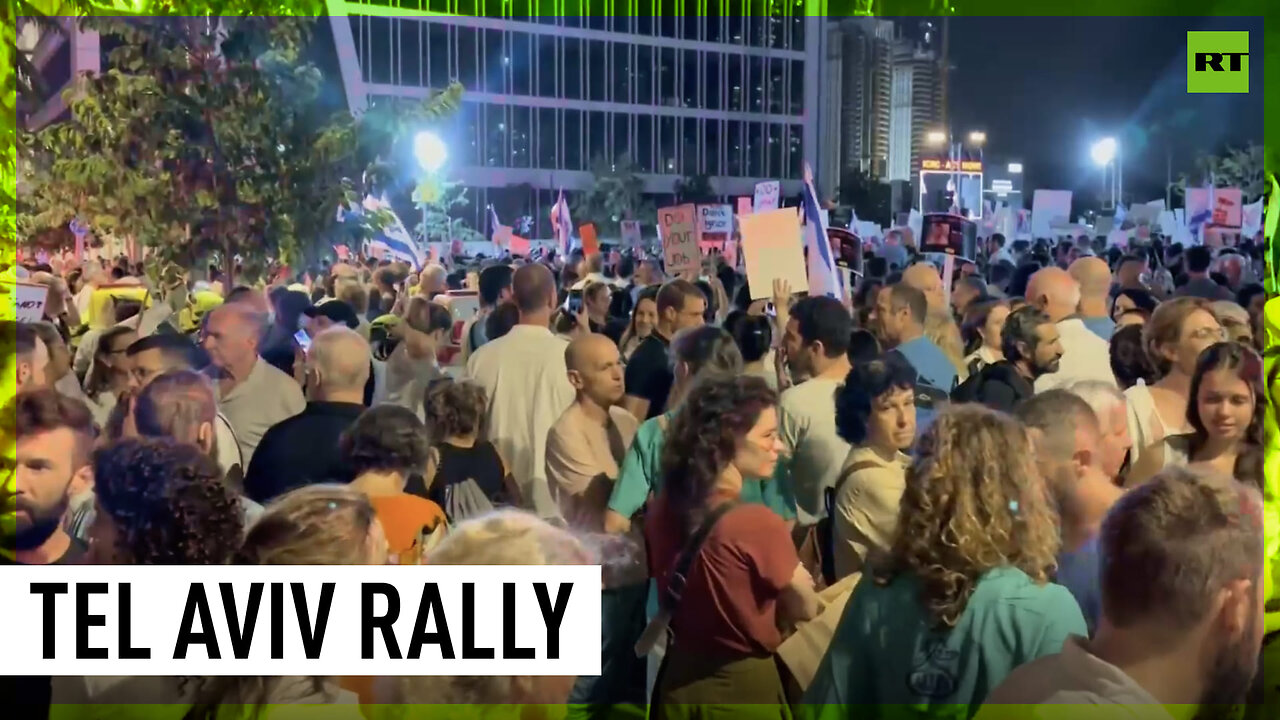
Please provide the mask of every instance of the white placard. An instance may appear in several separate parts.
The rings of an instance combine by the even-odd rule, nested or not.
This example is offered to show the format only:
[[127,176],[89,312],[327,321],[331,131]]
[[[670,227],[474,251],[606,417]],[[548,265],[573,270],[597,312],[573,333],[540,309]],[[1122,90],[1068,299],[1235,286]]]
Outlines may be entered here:
[[1031,216],[1031,233],[1034,238],[1050,238],[1054,236],[1052,228],[1056,225],[1068,225],[1071,207],[1072,191],[1064,190],[1045,190],[1039,189],[1034,192]]
[[[10,624],[7,651],[0,655],[0,674],[67,676],[393,676],[400,675],[551,676],[596,675],[600,674],[601,566],[426,566],[187,566],[180,569],[160,566],[13,566],[0,589],[0,612],[24,622]],[[102,657],[78,657],[78,644],[101,650]],[[223,604],[229,593],[235,612]],[[244,621],[256,612],[252,630]]]
[[[7,296],[4,300],[5,312],[0,317],[7,320],[14,320],[28,323],[39,322],[44,319],[44,309],[47,298],[48,286],[36,283],[13,282],[12,280],[4,280],[0,285],[0,294]],[[9,314],[9,307],[13,308],[13,315]]]
[[730,234],[733,230],[733,210],[731,205],[703,205],[698,207],[698,226],[700,234]]
[[634,248],[641,246],[641,233],[640,222],[635,220],[623,220],[620,225],[623,244],[628,247]]
[[767,181],[756,184],[754,192],[753,213],[759,213],[775,210],[779,207],[780,199],[780,181]]
[[792,207],[763,213],[756,211],[752,215],[740,217],[742,240],[742,250],[747,277],[753,300],[772,297],[772,284],[775,279],[782,279],[788,282],[793,293],[808,292],[809,285],[798,214]]

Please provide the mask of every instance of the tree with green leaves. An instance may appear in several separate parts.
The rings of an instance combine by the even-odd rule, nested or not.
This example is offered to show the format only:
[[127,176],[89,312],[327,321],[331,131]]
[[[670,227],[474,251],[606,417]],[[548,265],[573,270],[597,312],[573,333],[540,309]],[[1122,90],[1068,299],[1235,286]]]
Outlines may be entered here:
[[468,207],[471,203],[461,182],[454,181],[430,179],[420,184],[412,196],[420,211],[420,219],[416,226],[416,233],[429,242],[451,242],[456,239],[465,242],[483,241],[487,238],[481,233],[465,224],[463,218],[453,217],[454,213]]
[[656,209],[643,198],[643,181],[639,176],[637,167],[625,153],[614,161],[601,157],[595,158],[592,163],[593,180],[590,189],[578,194],[572,206],[572,217],[576,224],[593,223],[600,235],[617,237],[620,233],[620,221],[625,220],[638,220],[645,223],[653,223],[656,219]]
[[1245,202],[1252,202],[1261,197],[1266,187],[1267,178],[1264,166],[1264,148],[1259,145],[1253,144],[1244,148],[1226,148],[1223,152],[1215,154],[1202,154],[1196,158],[1195,169],[1191,174],[1183,173],[1175,185],[1176,192],[1183,198],[1188,187],[1206,187],[1212,178],[1215,187],[1240,187]]
[[[158,261],[188,267],[215,253],[230,276],[234,256],[241,256],[246,274],[259,276],[269,259],[292,263],[334,227],[339,204],[358,205],[366,194],[403,194],[413,175],[403,166],[415,131],[440,121],[460,105],[461,87],[454,86],[423,101],[388,101],[375,104],[359,116],[322,104],[320,70],[299,58],[315,19],[291,17],[157,18],[94,18],[82,20],[119,41],[101,74],[80,78],[68,95],[71,120],[19,138],[19,151],[30,166],[19,208],[19,226],[25,232],[62,224],[77,216],[97,233],[131,238],[152,250]],[[389,221],[386,212],[363,214],[355,224],[356,235],[367,234]]]

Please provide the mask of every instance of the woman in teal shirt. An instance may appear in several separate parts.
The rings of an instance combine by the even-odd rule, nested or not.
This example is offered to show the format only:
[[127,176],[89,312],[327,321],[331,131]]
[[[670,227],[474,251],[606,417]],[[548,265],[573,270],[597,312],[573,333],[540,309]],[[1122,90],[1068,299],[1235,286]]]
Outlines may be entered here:
[[873,564],[872,579],[860,582],[849,600],[829,648],[805,697],[804,716],[826,718],[972,718],[986,697],[1016,666],[1059,651],[1069,635],[1087,636],[1086,624],[1075,600],[1065,588],[1048,582],[1059,547],[1058,532],[1026,431],[1009,416],[975,405],[958,405],[940,414],[922,438],[916,462],[908,469],[896,538],[888,556]]

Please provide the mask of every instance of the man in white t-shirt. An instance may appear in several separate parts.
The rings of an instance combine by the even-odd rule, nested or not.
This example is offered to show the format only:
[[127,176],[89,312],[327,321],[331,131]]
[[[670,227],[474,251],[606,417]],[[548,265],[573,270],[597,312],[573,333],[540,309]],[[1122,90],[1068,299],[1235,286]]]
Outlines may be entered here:
[[[1099,540],[1102,616],[1094,638],[1071,637],[1059,654],[1047,656],[1017,668],[988,696],[977,720],[1048,719],[1086,717],[1171,719],[1170,707],[1185,707],[1187,718],[1195,714],[1194,706],[1239,704],[1245,700],[1256,672],[1263,635],[1263,527],[1261,494],[1230,478],[1169,468],[1148,483],[1131,490],[1115,504],[1103,524]],[[1079,705],[1112,706],[1082,712]]]
[[1063,351],[1058,371],[1042,375],[1035,380],[1034,388],[1036,392],[1065,387],[1081,381],[1094,380],[1116,385],[1115,377],[1111,369],[1109,344],[1087,327],[1078,313],[1082,293],[1080,285],[1067,271],[1057,267],[1049,267],[1036,272],[1029,280],[1026,291],[1027,301],[1047,314],[1057,326]]
[[824,489],[834,486],[851,446],[838,436],[835,419],[835,393],[843,384],[851,368],[847,354],[852,328],[852,317],[839,301],[829,297],[810,297],[801,300],[791,309],[783,340],[787,362],[794,376],[810,378],[783,393],[780,400],[779,433],[790,452],[788,471],[794,487],[797,506],[797,522],[800,527],[812,525],[825,516]]

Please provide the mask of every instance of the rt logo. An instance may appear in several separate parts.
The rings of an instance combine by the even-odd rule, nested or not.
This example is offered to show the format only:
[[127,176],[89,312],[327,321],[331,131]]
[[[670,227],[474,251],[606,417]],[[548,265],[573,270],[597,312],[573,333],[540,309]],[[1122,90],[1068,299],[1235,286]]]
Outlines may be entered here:
[[1249,93],[1249,33],[1245,31],[1189,31],[1187,35],[1187,93]]

